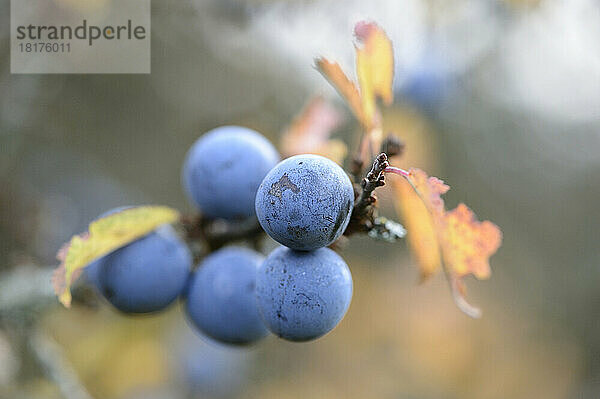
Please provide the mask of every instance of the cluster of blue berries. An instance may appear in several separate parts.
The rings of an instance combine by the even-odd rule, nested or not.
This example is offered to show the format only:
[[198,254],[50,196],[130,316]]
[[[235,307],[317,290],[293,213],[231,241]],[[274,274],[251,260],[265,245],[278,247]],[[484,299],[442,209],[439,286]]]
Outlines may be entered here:
[[210,131],[197,140],[188,153],[183,167],[183,184],[190,198],[205,217],[225,219],[230,221],[257,218],[263,229],[276,241],[282,244],[265,257],[253,250],[238,246],[227,246],[209,254],[195,269],[189,248],[170,225],[162,226],[152,233],[93,262],[87,269],[88,277],[111,304],[125,313],[146,313],[162,310],[179,297],[184,301],[187,315],[192,324],[205,335],[217,341],[238,345],[254,343],[270,333],[291,341],[305,341],[315,339],[329,332],[341,321],[349,306],[352,294],[352,279],[348,267],[342,258],[327,247],[342,235],[349,222],[354,203],[354,190],[348,175],[330,159],[315,155],[297,155],[279,162],[279,154],[266,138],[253,130],[236,126],[223,126]]

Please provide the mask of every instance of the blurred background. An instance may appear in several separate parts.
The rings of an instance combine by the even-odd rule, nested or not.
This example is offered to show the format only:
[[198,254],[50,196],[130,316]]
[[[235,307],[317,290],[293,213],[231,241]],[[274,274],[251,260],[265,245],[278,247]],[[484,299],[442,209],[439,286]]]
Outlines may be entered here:
[[[153,1],[151,75],[11,75],[9,59],[9,0],[0,0],[0,393],[0,398],[394,398],[411,399],[600,398],[600,119],[600,4],[594,0],[347,0],[211,0]],[[504,230],[503,246],[491,260],[492,278],[485,282],[467,281],[470,299],[485,310],[482,320],[472,320],[457,310],[441,274],[419,286],[417,268],[404,242],[389,245],[358,236],[342,253],[354,274],[354,299],[346,317],[334,331],[314,343],[293,344],[272,337],[250,349],[232,349],[214,344],[191,332],[177,304],[170,311],[153,317],[124,317],[92,297],[64,310],[53,295],[49,280],[57,249],[99,214],[118,205],[163,204],[192,212],[180,185],[180,170],[186,150],[204,131],[222,124],[239,124],[257,129],[276,143],[292,119],[315,93],[330,99],[347,118],[335,135],[354,148],[358,127],[333,90],[312,66],[314,57],[321,54],[339,61],[346,71],[353,71],[352,26],[361,19],[378,21],[394,42],[396,63],[395,104],[384,111],[385,128],[400,135],[408,146],[401,166],[418,166],[445,180],[453,189],[445,196],[449,208],[464,200],[483,219],[492,220]],[[384,188],[380,194],[383,213],[395,218],[391,190]],[[82,4],[66,0],[54,0],[73,13]],[[111,7],[111,0],[93,0],[85,6]]]

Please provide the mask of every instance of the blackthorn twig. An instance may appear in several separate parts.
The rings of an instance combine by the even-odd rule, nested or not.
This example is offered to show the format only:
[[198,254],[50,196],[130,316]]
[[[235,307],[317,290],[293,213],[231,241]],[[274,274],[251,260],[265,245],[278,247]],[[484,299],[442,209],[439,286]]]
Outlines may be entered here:
[[203,253],[200,257],[218,249],[231,242],[247,239],[251,241],[256,248],[264,233],[255,217],[240,221],[230,221],[222,219],[210,219],[200,215],[193,217],[186,217],[182,218],[182,224],[185,230],[188,241],[195,242],[199,241],[204,244]]
[[374,195],[374,190],[379,187],[385,185],[384,171],[389,165],[388,158],[385,153],[380,153],[375,159],[370,170],[362,180],[360,184],[360,189],[357,188],[357,194],[354,207],[349,225],[346,231],[345,235],[350,235],[357,232],[368,232],[375,227],[375,220],[377,216],[376,208],[373,206],[376,202],[376,198]]

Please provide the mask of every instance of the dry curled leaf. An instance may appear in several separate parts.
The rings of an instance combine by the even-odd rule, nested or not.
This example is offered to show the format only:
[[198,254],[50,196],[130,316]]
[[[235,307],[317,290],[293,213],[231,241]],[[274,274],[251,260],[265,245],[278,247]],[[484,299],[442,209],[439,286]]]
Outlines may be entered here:
[[[396,173],[404,177],[411,185],[430,215],[430,224],[433,228],[441,261],[451,286],[455,301],[461,310],[473,317],[479,317],[480,311],[466,302],[464,284],[461,279],[470,274],[479,279],[489,278],[490,274],[489,258],[495,253],[501,244],[502,236],[500,229],[494,224],[488,221],[481,222],[477,220],[474,213],[465,205],[461,203],[453,210],[446,212],[444,202],[441,196],[447,192],[449,188],[444,182],[434,177],[430,177],[420,169],[411,169],[407,172],[398,168],[390,167],[386,171]],[[409,216],[410,223],[414,225],[418,223],[427,223],[426,218],[421,214]],[[431,271],[431,263],[420,265],[423,276]],[[417,251],[423,251],[426,247],[422,243],[416,245]],[[417,252],[417,257],[419,261],[425,258],[423,253]],[[409,223],[407,223],[409,238],[411,233]],[[432,239],[426,235],[418,238]],[[411,198],[405,194],[402,199]],[[411,217],[420,219],[411,221]],[[417,235],[424,232],[417,230]],[[411,212],[407,208],[406,213]]]
[[444,203],[441,197],[444,194],[449,190],[449,186],[439,179],[435,177],[429,177],[426,173],[419,169],[415,168],[411,168],[407,179],[414,188],[417,193],[419,194],[425,205],[432,215],[435,221],[439,218],[443,217],[445,211],[444,207]]
[[440,249],[437,241],[435,229],[433,224],[432,217],[420,198],[406,180],[402,179],[391,179],[391,186],[394,192],[395,199],[394,204],[397,212],[402,220],[405,227],[408,233],[406,237],[411,250],[419,267],[420,277],[421,282],[426,280],[432,275],[439,271],[440,266]]
[[381,115],[377,106],[377,99],[381,98],[385,104],[391,104],[393,100],[393,89],[392,85],[394,65],[393,56],[393,50],[391,42],[385,33],[377,24],[370,22],[358,22],[355,27],[355,34],[357,39],[356,48],[356,70],[358,78],[358,85],[344,73],[339,64],[323,58],[316,59],[316,67],[323,75],[336,89],[346,101],[352,111],[367,133],[365,137],[369,141],[368,145],[372,156],[379,148],[383,135],[381,127]]
[[317,58],[315,61],[316,68],[331,84],[338,92],[347,103],[354,115],[360,122],[364,124],[366,120],[363,114],[362,103],[359,91],[356,85],[343,71],[341,67],[337,62],[333,62],[323,58]]
[[[489,257],[495,253],[501,243],[501,233],[499,228],[491,222],[479,222],[471,211],[463,204],[447,213],[442,196],[450,189],[444,182],[418,169],[405,170],[389,166],[384,171],[401,175],[409,185],[402,182],[394,185],[399,201],[396,205],[408,228],[408,239],[420,265],[422,279],[426,279],[442,266],[450,283],[456,304],[466,313],[473,317],[480,316],[479,310],[466,302],[462,278],[470,273],[480,279],[489,277]],[[356,70],[358,78],[358,85],[344,73],[338,64],[321,58],[316,61],[317,68],[338,91],[347,102],[350,108],[365,130],[358,152],[360,161],[366,164],[368,156],[379,150],[383,134],[381,113],[376,100],[381,99],[386,105],[393,102],[393,77],[394,65],[392,44],[382,29],[374,23],[360,22],[355,26],[356,44]]]
[[478,222],[473,211],[461,202],[455,209],[446,213],[443,251],[445,262],[452,267],[452,273],[459,277],[472,274],[479,279],[487,279],[490,275],[489,259],[499,248],[502,238],[499,228],[494,224],[488,221]]
[[319,96],[312,99],[304,108],[284,133],[282,137],[281,150],[284,157],[307,153],[321,155],[331,159],[341,165],[347,153],[347,146],[340,140],[330,138],[331,133],[340,126],[343,120],[342,114],[322,97]]
[[377,98],[381,98],[386,105],[390,105],[393,101],[393,92],[392,88],[394,69],[394,64],[392,43],[382,29],[374,23],[368,22],[358,22],[355,27],[355,34],[358,40],[356,47],[356,67],[363,112],[367,123],[373,126],[375,118],[379,118],[377,107]]
[[59,300],[65,307],[70,307],[71,297],[70,287],[79,276],[86,265],[95,260],[151,232],[161,225],[174,222],[179,219],[179,213],[175,210],[162,206],[142,206],[129,208],[95,220],[90,224],[87,232],[75,236],[59,250],[57,257],[61,262],[54,272],[53,281],[55,292]]

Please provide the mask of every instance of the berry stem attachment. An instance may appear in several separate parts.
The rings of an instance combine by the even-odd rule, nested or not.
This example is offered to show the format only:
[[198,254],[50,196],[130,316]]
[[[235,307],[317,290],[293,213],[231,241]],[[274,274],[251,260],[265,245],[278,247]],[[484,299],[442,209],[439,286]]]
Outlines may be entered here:
[[194,253],[196,260],[198,260],[207,254],[212,252],[232,242],[246,239],[250,240],[255,248],[259,247],[261,239],[264,233],[256,218],[250,218],[246,220],[238,221],[230,221],[222,219],[210,219],[200,215],[194,216],[184,216],[181,221],[185,234],[186,240],[191,243],[201,243],[200,253]]
[[357,199],[355,206],[355,212],[359,215],[364,212],[367,207],[375,202],[376,198],[372,195],[374,190],[379,187],[385,185],[384,174],[385,169],[389,167],[388,159],[386,153],[380,153],[374,161],[371,169],[366,176],[361,182],[361,187],[362,191]]
[[348,228],[346,230],[345,235],[350,235],[356,232],[368,232],[378,225],[376,221],[378,214],[375,206],[376,198],[374,194],[374,190],[379,187],[385,185],[385,180],[384,171],[389,165],[388,158],[385,153],[380,153],[375,159],[370,170],[361,181],[359,185],[355,183],[355,202]]

